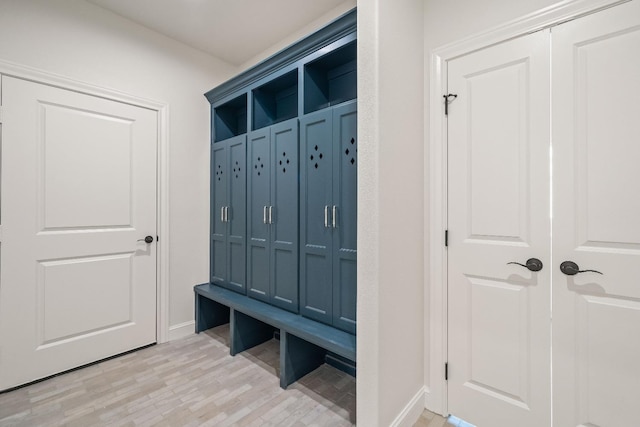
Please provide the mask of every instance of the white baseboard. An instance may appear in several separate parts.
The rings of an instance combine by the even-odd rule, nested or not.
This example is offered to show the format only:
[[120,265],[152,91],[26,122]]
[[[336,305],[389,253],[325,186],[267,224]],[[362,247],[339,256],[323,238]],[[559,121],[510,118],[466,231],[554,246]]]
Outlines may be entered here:
[[411,427],[419,418],[425,408],[424,406],[426,387],[422,387],[410,401],[391,424],[390,427]]
[[195,333],[195,321],[190,321],[170,326],[169,329],[169,341],[171,341],[182,338]]
[[434,406],[432,400],[433,399],[432,395],[431,390],[429,387],[425,386],[424,391],[424,405],[425,409],[430,410],[428,411],[434,412],[433,407],[434,409]]
[[431,412],[442,416],[446,418],[448,415],[444,415],[444,411],[442,407],[442,402],[437,403],[435,397],[430,388],[425,386],[424,393],[424,408]]

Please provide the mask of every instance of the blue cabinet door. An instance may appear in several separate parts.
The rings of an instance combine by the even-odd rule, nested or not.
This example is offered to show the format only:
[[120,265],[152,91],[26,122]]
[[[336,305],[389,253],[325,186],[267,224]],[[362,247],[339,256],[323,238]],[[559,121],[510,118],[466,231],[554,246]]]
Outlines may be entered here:
[[269,236],[270,228],[268,219],[271,189],[271,162],[270,158],[271,152],[271,136],[269,127],[249,133],[248,152],[249,165],[248,191],[247,195],[248,205],[248,234],[247,271],[248,295],[265,302],[269,302],[270,263]]
[[338,152],[334,152],[333,163],[334,172],[333,191],[333,202],[335,206],[336,226],[333,231],[333,326],[355,334],[356,330],[357,242],[357,105],[355,101],[336,106],[333,112],[333,143]]
[[246,254],[246,203],[245,199],[246,189],[246,136],[242,135],[219,142],[212,143],[211,155],[211,282],[241,293],[246,293],[246,284],[245,280],[246,268],[245,258]]
[[242,293],[246,293],[246,176],[246,135],[231,139],[228,146],[229,158],[228,174],[229,186],[228,205],[226,217],[228,240],[227,244],[228,282],[230,287]]
[[270,240],[271,304],[293,312],[298,312],[298,140],[298,122],[297,118],[271,126],[271,206],[269,214],[270,224]]
[[300,167],[301,171],[300,184],[300,313],[307,317],[330,324],[333,318],[332,275],[332,231],[330,218],[332,204],[333,160],[333,117],[331,108],[301,117],[300,126]]
[[216,143],[212,145],[211,156],[211,245],[210,249],[211,263],[210,268],[211,282],[223,285],[227,278],[227,228],[224,219],[224,210],[227,205],[228,190],[227,185],[228,170],[227,151],[227,147],[225,143]]

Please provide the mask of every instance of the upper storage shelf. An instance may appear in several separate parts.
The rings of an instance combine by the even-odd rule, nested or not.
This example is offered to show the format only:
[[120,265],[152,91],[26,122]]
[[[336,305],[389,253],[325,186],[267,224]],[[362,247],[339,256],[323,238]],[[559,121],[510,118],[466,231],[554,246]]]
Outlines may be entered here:
[[[357,11],[353,9],[321,29],[268,58],[262,62],[209,91],[205,95],[208,100],[218,111],[214,111],[214,140],[218,141],[232,135],[245,133],[248,127],[256,129],[311,111],[351,99],[356,98],[356,47]],[[245,111],[249,102],[251,120],[243,121],[240,112]],[[224,129],[219,129],[218,122],[223,122]],[[297,91],[296,96],[290,96],[290,91]],[[245,94],[235,103],[240,93]],[[219,105],[229,99],[234,101]],[[271,79],[276,75],[277,82]],[[302,94],[309,90],[309,95]],[[226,108],[230,106],[231,114]],[[235,121],[228,116],[236,117]]]
[[215,132],[214,141],[218,142],[229,138],[243,134],[247,132],[247,95],[244,94],[214,108],[213,115],[214,126]]
[[252,130],[258,129],[296,117],[298,113],[298,74],[296,69],[253,90]]
[[357,98],[357,55],[356,42],[353,41],[305,65],[304,78],[304,114]]

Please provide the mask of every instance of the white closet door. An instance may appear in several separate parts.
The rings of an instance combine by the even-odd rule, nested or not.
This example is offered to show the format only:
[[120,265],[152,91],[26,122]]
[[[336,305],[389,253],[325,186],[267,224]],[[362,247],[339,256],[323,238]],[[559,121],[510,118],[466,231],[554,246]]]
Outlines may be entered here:
[[[0,300],[0,390],[15,386],[148,344],[156,341],[156,174],[157,120],[155,111],[20,79],[2,76],[3,123],[2,128],[2,244]],[[154,243],[139,241],[147,235],[153,236]]]
[[[553,194],[553,366],[554,426],[637,426],[640,422],[640,1],[635,1],[558,26],[552,30],[553,50]],[[565,261],[575,262],[581,270],[596,270],[602,273],[586,272],[570,275],[563,274],[558,267]]]
[[[549,130],[549,31],[542,31],[451,60],[448,65],[448,89],[458,97],[449,105],[448,126],[448,221],[449,237],[448,260],[448,360],[449,364],[448,399],[450,413],[479,426],[504,427],[520,426],[541,427],[550,424],[550,285]],[[524,263],[534,257],[544,265],[539,272],[509,262]]]

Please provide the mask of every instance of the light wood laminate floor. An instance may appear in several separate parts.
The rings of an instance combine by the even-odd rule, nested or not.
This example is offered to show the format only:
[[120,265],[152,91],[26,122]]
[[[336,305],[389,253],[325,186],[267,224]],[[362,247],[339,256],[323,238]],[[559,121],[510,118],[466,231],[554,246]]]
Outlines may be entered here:
[[[350,426],[355,424],[356,391],[354,378],[325,364],[283,391],[279,386],[279,342],[272,340],[233,357],[228,354],[229,329],[226,325],[178,340],[150,347],[74,371],[0,395],[0,426],[222,426]],[[444,418],[425,410],[415,427],[445,427],[455,426]]]
[[178,340],[154,346],[74,371],[0,395],[0,426],[156,426],[354,426],[356,398],[354,378],[325,364],[283,391],[279,386],[279,342],[272,340],[233,357],[229,355],[228,341],[229,331],[226,325]]
[[421,416],[418,421],[414,425],[414,427],[475,427],[461,420],[457,419],[453,417],[449,418],[445,418],[437,414],[432,413],[428,410],[424,410]]

